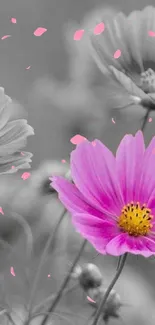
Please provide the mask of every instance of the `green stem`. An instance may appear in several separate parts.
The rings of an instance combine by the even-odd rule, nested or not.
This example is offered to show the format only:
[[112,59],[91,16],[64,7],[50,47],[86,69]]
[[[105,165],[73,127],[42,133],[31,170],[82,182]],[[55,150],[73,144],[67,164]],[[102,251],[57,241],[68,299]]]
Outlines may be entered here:
[[104,307],[106,302],[108,298],[110,293],[114,286],[120,276],[122,271],[125,264],[126,259],[127,257],[127,253],[125,253],[122,258],[120,262],[119,268],[118,269],[114,277],[106,291],[104,296],[95,314],[94,319],[91,325],[97,325],[99,319]]
[[52,304],[48,310],[47,313],[48,313],[44,318],[42,323],[41,324],[41,325],[45,325],[47,322],[52,313],[56,307],[63,293],[63,292],[67,285],[70,279],[71,274],[75,268],[75,267],[78,262],[85,247],[87,243],[87,240],[83,240],[81,247],[71,267],[69,271],[60,288]]

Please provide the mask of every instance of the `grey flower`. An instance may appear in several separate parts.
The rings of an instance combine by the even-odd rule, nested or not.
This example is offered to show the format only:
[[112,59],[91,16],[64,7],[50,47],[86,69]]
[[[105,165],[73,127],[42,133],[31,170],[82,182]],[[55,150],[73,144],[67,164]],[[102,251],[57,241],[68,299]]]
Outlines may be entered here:
[[135,111],[140,112],[139,107],[146,115],[146,109],[150,111],[155,110],[155,74],[154,70],[155,62],[155,47],[153,29],[154,31],[155,7],[149,6],[140,11],[134,11],[127,17],[122,13],[113,14],[113,16],[103,13],[102,20],[104,22],[105,28],[104,32],[96,36],[92,30],[89,31],[91,48],[91,54],[93,58],[102,72],[107,78],[105,96],[109,95],[107,102],[112,109],[129,107]]
[[14,101],[12,101],[10,97],[5,94],[4,89],[0,87],[0,174],[11,173],[15,172],[19,169],[23,169],[30,168],[30,165],[32,154],[28,152],[23,152],[22,150],[25,146],[27,141],[27,137],[34,134],[34,130],[31,126],[27,124],[27,120],[22,118],[23,111],[20,105]]

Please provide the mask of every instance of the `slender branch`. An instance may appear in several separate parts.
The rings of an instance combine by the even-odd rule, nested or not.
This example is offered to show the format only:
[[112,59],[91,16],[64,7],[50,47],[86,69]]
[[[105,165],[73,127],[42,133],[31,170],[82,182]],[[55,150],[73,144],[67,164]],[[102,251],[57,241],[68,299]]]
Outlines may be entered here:
[[[57,296],[54,294],[46,298],[36,306],[35,307],[33,310],[33,313],[35,313],[39,312],[40,308],[45,307],[45,305],[48,305],[46,304],[52,301],[50,300],[52,300]],[[63,291],[63,296],[64,296],[76,289],[77,289],[78,285],[79,284],[75,284],[74,286],[70,288],[65,288],[67,289]],[[34,316],[33,317],[34,319]]]
[[53,250],[56,237],[57,232],[66,212],[66,209],[63,209],[63,211],[60,216],[56,225],[52,233],[49,237],[46,244],[43,252],[41,258],[36,275],[32,288],[29,304],[28,311],[29,309],[28,318],[28,319],[25,325],[27,325],[29,324],[29,320],[31,316],[32,308],[33,303],[35,295],[37,288],[38,283],[40,276],[40,275],[42,268],[43,265],[49,249],[51,246],[51,251]]
[[71,274],[73,271],[81,256],[82,252],[83,252],[85,247],[87,243],[87,240],[83,240],[81,247],[71,267],[69,271],[60,288],[52,304],[48,310],[48,314],[44,317],[43,323],[42,321],[41,325],[45,325],[47,322],[49,318],[51,313],[53,312],[57,305],[61,297],[63,292],[67,285],[70,279]]
[[143,120],[142,127],[141,125],[141,130],[143,133],[146,127],[147,121],[150,113],[150,109],[148,108]]
[[104,296],[95,314],[93,322],[92,321],[91,325],[97,325],[99,319],[104,307],[106,302],[108,298],[110,293],[114,286],[120,276],[126,261],[127,255],[127,253],[125,253],[122,258],[120,262],[119,268],[118,269],[114,277],[106,291]]

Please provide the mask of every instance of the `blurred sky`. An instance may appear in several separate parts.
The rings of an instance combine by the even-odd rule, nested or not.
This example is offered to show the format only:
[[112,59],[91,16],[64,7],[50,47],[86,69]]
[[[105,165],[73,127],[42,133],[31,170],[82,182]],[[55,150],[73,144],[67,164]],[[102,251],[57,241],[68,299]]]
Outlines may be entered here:
[[[23,103],[28,111],[30,124],[35,128],[36,136],[29,140],[28,147],[34,153],[33,164],[35,168],[41,160],[45,158],[65,158],[73,147],[69,143],[69,139],[64,138],[64,130],[66,126],[65,116],[55,107],[44,100],[43,102],[38,102],[36,97],[32,99],[33,85],[36,80],[47,76],[54,75],[58,80],[63,80],[67,77],[68,59],[64,44],[64,37],[62,32],[64,24],[70,20],[74,20],[80,22],[87,12],[98,5],[104,4],[115,5],[127,14],[131,11],[137,9],[142,9],[145,5],[154,4],[154,0],[149,1],[145,0],[137,1],[139,0],[110,0],[106,1],[96,0],[85,0],[81,1],[63,0],[1,0],[0,3],[0,38],[8,33],[11,37],[4,40],[0,40],[0,82],[1,86],[5,87],[6,93]],[[135,131],[137,127],[133,122],[130,126],[109,123],[109,132],[105,132],[104,142],[114,148],[122,136],[127,131]],[[47,28],[47,32],[40,37],[36,37],[32,34],[36,28],[41,26]],[[149,138],[153,134],[154,126],[153,121],[148,127]],[[11,24],[10,18],[14,16],[17,20],[17,24]],[[26,67],[31,65],[31,69],[26,71]],[[118,134],[118,139],[115,135]]]

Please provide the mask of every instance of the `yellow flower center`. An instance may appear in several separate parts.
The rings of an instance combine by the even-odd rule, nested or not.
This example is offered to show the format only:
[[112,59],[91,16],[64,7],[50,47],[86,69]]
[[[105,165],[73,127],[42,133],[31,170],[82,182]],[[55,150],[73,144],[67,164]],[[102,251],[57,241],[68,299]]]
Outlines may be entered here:
[[134,236],[143,236],[147,235],[153,226],[152,227],[151,221],[154,217],[150,214],[151,210],[147,208],[145,204],[144,203],[141,207],[138,201],[135,205],[132,201],[130,204],[128,204],[122,209],[121,214],[118,220],[118,224],[121,229],[126,232],[128,232],[129,235]]

